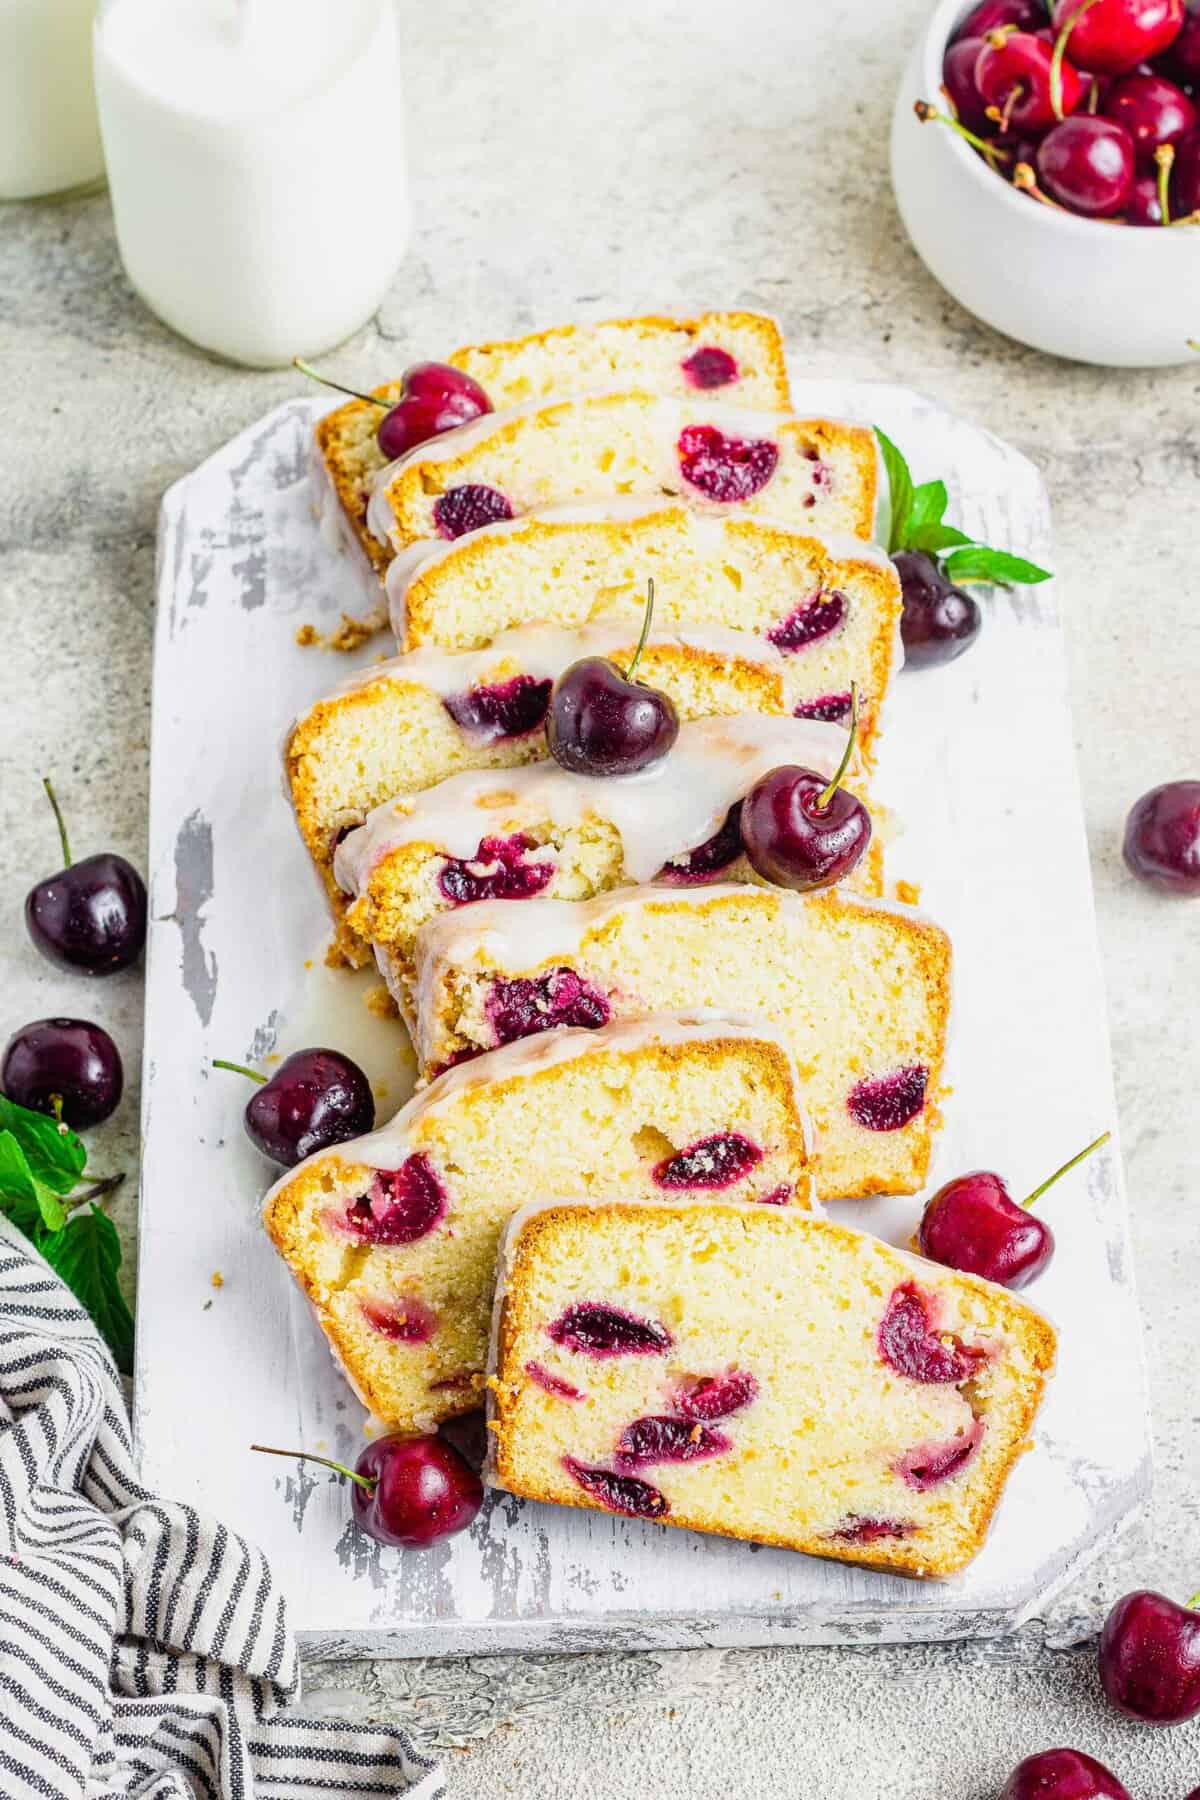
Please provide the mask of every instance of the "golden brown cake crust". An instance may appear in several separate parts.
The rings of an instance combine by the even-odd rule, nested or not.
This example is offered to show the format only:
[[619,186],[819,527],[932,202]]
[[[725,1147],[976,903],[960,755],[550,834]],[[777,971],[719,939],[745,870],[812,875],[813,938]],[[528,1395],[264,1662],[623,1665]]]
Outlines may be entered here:
[[[910,1280],[924,1268],[942,1282],[949,1275],[954,1283],[985,1299],[994,1326],[1022,1340],[1033,1370],[1011,1433],[1012,1442],[988,1489],[968,1509],[961,1548],[933,1564],[913,1542],[880,1540],[866,1551],[820,1538],[756,1531],[752,1540],[734,1529],[718,1534],[921,1579],[952,1575],[971,1562],[982,1546],[1011,1469],[1031,1444],[1030,1434],[1056,1361],[1057,1333],[1046,1319],[1011,1292],[972,1275],[951,1272],[880,1244],[884,1257],[894,1260],[897,1280]],[[534,1315],[529,1273],[537,1260],[540,1242],[591,1213],[619,1220],[631,1231],[646,1220],[645,1205],[615,1201],[599,1205],[564,1204],[539,1207],[502,1245],[503,1281],[487,1387],[493,1480],[501,1488],[534,1501],[597,1510],[581,1489],[547,1490],[521,1478],[515,1459],[514,1419],[517,1400],[529,1377],[517,1365],[520,1341]],[[707,1216],[726,1214],[743,1222],[744,1229],[786,1234],[795,1230],[852,1240],[859,1235],[814,1214],[796,1215],[710,1200],[702,1205]],[[718,1530],[712,1523],[670,1514],[653,1522],[678,1529]],[[654,1215],[686,1218],[692,1208],[658,1202]]]

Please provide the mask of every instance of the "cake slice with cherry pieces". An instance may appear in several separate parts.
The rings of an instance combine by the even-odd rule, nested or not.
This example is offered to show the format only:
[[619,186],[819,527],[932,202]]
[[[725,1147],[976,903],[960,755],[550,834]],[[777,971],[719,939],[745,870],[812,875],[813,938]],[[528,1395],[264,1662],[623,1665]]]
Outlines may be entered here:
[[417,1055],[425,1074],[536,1032],[688,1006],[731,1007],[763,1018],[787,1046],[798,1068],[816,1131],[813,1171],[820,1199],[917,1192],[926,1180],[940,1109],[950,1005],[951,947],[946,933],[915,909],[833,889],[802,895],[762,885],[655,886],[614,890],[581,905],[537,898],[524,905],[483,904],[444,914],[426,925],[416,939]]
[[[832,724],[742,712],[735,717],[702,719],[683,724],[673,747],[655,763],[633,774],[608,778],[571,774],[553,761],[496,772],[466,772],[378,807],[336,847],[333,870],[339,886],[350,898],[341,933],[342,950],[352,961],[369,941],[386,960],[394,993],[406,1017],[412,1019],[413,946],[417,930],[435,914],[486,899],[525,904],[537,895],[577,900],[685,867],[688,879],[715,878],[718,870],[736,879],[758,880],[741,850],[734,809],[760,778],[778,766],[795,764],[828,779],[835,773],[847,743],[846,732]],[[855,885],[877,891],[881,878],[881,851],[876,837],[851,878]]]
[[379,543],[395,554],[422,540],[452,540],[492,523],[574,500],[679,497],[699,511],[719,514],[733,509],[769,518],[791,529],[840,530],[863,539],[874,533],[878,456],[873,433],[865,427],[824,419],[798,419],[787,414],[753,411],[699,397],[680,399],[635,390],[571,398],[484,416],[421,444],[377,475],[368,508],[367,525]]
[[678,500],[623,500],[537,510],[511,522],[486,526],[452,542],[421,543],[393,560],[386,577],[393,627],[402,647],[434,646],[447,651],[475,650],[510,628],[545,623],[581,628],[618,617],[640,625],[648,577],[655,581],[655,617],[659,628],[734,628],[753,637],[779,660],[789,713],[844,722],[849,717],[852,683],[859,693],[859,749],[869,761],[889,681],[902,660],[899,632],[901,593],[897,569],[883,551],[857,538],[817,533],[735,513],[717,517],[701,515]]
[[[482,387],[494,409],[503,410],[565,394],[620,388],[640,388],[681,397],[713,391],[740,405],[778,411],[789,409],[789,391],[782,340],[776,322],[760,314],[718,310],[683,319],[652,316],[553,328],[521,338],[458,349],[446,361]],[[369,400],[353,400],[324,415],[315,430],[323,471],[349,531],[375,570],[382,573],[390,553],[366,528],[366,511],[372,483],[387,461],[376,438],[384,411]],[[403,377],[374,388],[374,398],[388,407],[400,399]]]
[[489,1394],[492,1484],[520,1496],[728,1536],[919,1577],[944,1576],[964,1567],[979,1551],[1014,1461],[1026,1447],[1055,1355],[1055,1333],[1038,1313],[1007,1290],[897,1251],[876,1239],[791,1209],[740,1206],[704,1197],[683,1207],[619,1200],[531,1207],[510,1222],[501,1250]]
[[264,1202],[267,1232],[306,1295],[351,1384],[375,1417],[403,1430],[421,1430],[480,1405],[499,1232],[506,1219],[528,1200],[567,1191],[601,1195],[613,1190],[668,1200],[720,1191],[779,1210],[810,1205],[807,1131],[790,1057],[764,1027],[727,1018],[674,1016],[552,1034],[508,1047],[433,1082],[380,1131],[312,1157],[278,1182]]
[[[498,634],[487,647],[449,652],[430,646],[370,667],[347,680],[295,724],[284,748],[285,771],[300,832],[338,914],[345,905],[332,871],[336,846],[372,809],[395,795],[417,793],[463,771],[501,769],[543,760],[548,755],[544,728],[553,682],[578,658],[604,656],[628,667],[638,638],[639,620],[615,619],[574,629],[532,625]],[[639,661],[639,679],[669,695],[682,719],[756,712],[781,715],[790,711],[784,660],[772,645],[750,634],[721,627],[680,625],[653,633]]]

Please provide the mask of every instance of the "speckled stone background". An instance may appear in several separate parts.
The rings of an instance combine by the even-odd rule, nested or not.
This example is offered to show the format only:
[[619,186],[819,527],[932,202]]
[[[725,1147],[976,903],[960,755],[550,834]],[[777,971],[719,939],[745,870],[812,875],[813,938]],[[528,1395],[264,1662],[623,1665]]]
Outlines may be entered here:
[[[1200,369],[1121,374],[1049,361],[979,328],[931,283],[904,240],[887,185],[886,142],[892,94],[925,10],[923,0],[648,0],[507,0],[504,6],[404,0],[408,117],[417,220],[413,248],[372,325],[326,361],[342,378],[368,382],[461,341],[506,335],[565,318],[735,303],[774,310],[815,373],[903,380],[997,430],[1041,462],[1055,501],[1078,744],[1109,993],[1119,1102],[1151,1369],[1159,1477],[1154,1509],[1113,1554],[1016,1639],[968,1650],[699,1652],[311,1668],[309,1699],[330,1710],[397,1717],[446,1750],[451,1795],[713,1800],[760,1794],[807,1800],[993,1800],[1012,1762],[1038,1748],[1070,1742],[1109,1761],[1139,1800],[1181,1800],[1200,1780],[1200,1724],[1157,1734],[1117,1720],[1099,1704],[1088,1638],[1108,1601],[1129,1585],[1158,1585],[1183,1598],[1200,1584],[1200,1389],[1197,1384],[1200,906],[1159,901],[1127,880],[1118,855],[1124,812],[1146,786],[1200,771],[1200,576]],[[112,1029],[126,1056],[129,1092],[116,1118],[93,1138],[96,1167],[135,1169],[141,985],[135,973],[93,987],[54,973],[27,945],[19,913],[29,882],[57,866],[56,840],[36,782],[56,776],[80,854],[107,846],[144,860],[155,515],[162,488],[295,388],[293,375],[242,373],[195,354],[148,317],[124,281],[103,196],[69,205],[0,208],[0,340],[4,401],[0,453],[0,607],[4,631],[0,860],[0,1029],[56,1011],[94,1016]],[[1011,803],[1039,833],[1037,772],[1023,756],[1019,718],[1013,722]],[[116,1212],[132,1249],[137,1185],[130,1179]],[[347,144],[347,179],[387,182],[387,170],[357,168]],[[1044,896],[1029,892],[1030,930]]]

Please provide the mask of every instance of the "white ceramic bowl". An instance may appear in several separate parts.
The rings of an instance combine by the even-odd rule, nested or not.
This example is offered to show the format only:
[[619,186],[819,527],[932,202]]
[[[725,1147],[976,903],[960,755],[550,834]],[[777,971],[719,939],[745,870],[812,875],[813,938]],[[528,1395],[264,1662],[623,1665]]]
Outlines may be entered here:
[[959,135],[938,122],[920,123],[912,110],[918,97],[945,109],[941,88],[944,48],[955,27],[971,8],[964,0],[939,0],[912,58],[896,103],[891,144],[892,179],[899,211],[913,245],[935,278],[967,309],[990,326],[1038,350],[1091,363],[1130,368],[1200,362],[1187,340],[1200,340],[1200,227],[1132,228],[1052,210],[1023,195],[997,176]]

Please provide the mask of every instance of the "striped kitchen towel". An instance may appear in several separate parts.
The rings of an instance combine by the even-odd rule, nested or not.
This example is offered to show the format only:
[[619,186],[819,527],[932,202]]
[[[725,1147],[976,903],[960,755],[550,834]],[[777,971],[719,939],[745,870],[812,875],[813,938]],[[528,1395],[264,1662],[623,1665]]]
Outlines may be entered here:
[[7,1800],[336,1800],[356,1795],[434,1800],[445,1794],[441,1770],[400,1730],[300,1718],[283,1709],[299,1692],[299,1670],[283,1599],[261,1552],[186,1506],[159,1499],[139,1486],[116,1368],[89,1318],[26,1241],[0,1220],[0,1793]]

